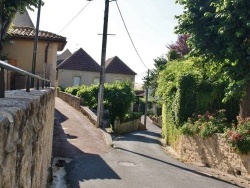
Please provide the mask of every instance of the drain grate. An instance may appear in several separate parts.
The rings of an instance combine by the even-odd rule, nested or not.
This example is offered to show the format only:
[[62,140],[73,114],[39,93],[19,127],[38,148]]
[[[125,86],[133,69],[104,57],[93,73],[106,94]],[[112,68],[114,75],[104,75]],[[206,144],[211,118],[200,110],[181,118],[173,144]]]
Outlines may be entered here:
[[131,162],[124,161],[117,163],[122,166],[131,167],[135,167],[140,166],[138,164]]

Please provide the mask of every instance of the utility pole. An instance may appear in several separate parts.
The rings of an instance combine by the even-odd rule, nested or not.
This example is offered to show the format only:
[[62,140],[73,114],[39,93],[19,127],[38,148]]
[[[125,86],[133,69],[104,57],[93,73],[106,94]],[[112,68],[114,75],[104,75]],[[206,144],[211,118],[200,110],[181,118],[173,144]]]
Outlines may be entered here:
[[146,98],[145,105],[144,120],[144,125],[146,129],[146,123],[147,115],[148,101],[148,94],[149,80],[149,68],[148,71],[146,83],[146,90],[145,88],[146,92],[145,91]]
[[108,22],[109,8],[109,4],[110,0],[105,0],[105,6],[104,17],[103,34],[102,45],[101,62],[100,82],[99,85],[98,101],[97,118],[97,126],[100,127],[102,126],[103,112],[103,101],[104,91],[105,73],[105,68],[106,54],[107,38]]
[[[39,0],[38,9],[37,18],[36,29],[34,43],[33,55],[32,64],[32,74],[35,74],[36,64],[37,57],[36,59],[37,51],[38,36],[39,30],[40,18],[41,4],[41,0]],[[31,87],[34,87],[34,78],[32,78],[31,81]]]

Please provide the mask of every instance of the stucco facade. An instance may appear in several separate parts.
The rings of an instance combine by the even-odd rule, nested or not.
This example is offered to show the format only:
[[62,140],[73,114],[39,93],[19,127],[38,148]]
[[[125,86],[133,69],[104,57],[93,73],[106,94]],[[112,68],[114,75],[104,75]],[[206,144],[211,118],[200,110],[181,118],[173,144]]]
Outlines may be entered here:
[[[47,79],[51,80],[51,83],[53,87],[55,85],[56,75],[56,69],[57,55],[58,43],[52,43],[40,41],[38,44],[37,58],[36,65],[36,69],[35,73],[38,75],[45,77]],[[13,40],[9,43],[5,44],[2,53],[6,55],[8,59],[13,60],[16,62],[16,66],[29,72],[31,72],[32,68],[33,51],[34,43],[30,41],[26,40]],[[46,49],[48,45],[48,50],[46,50]]]
[[101,74],[97,72],[81,71],[75,70],[71,70],[59,69],[58,72],[58,86],[65,88],[69,87],[74,86],[74,77],[80,77],[80,84],[78,85],[88,85],[88,86],[95,83],[95,80],[99,80],[100,75]]
[[[80,84],[78,85],[85,85],[89,86],[93,84],[97,84],[99,81],[100,75],[101,74],[97,72],[79,71],[75,70],[71,70],[59,69],[58,72],[58,86],[65,88],[69,87],[74,86],[74,77],[80,77]],[[108,73],[106,74],[105,75],[105,83],[109,83],[110,84],[121,81],[121,82],[128,81],[132,83],[134,85],[135,76],[131,75],[113,74]]]
[[135,77],[134,75],[130,75],[118,74],[106,73],[105,76],[105,83],[109,83],[110,84],[121,81],[122,82],[129,81],[129,82],[133,83],[134,86]]

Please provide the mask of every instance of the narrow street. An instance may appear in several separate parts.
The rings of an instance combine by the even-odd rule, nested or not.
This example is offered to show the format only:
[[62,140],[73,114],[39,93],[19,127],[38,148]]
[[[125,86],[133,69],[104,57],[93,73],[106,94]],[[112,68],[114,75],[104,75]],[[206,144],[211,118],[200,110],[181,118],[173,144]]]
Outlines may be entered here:
[[[230,188],[239,187],[215,178],[205,173],[203,173],[193,166],[182,163],[168,155],[164,151],[159,141],[161,129],[154,125],[148,122],[147,126],[147,130],[134,132],[126,135],[116,137],[113,142],[114,148],[109,148],[106,146],[102,136],[97,132],[101,133],[100,129],[95,128],[93,125],[89,124],[85,116],[80,114],[70,106],[57,97],[56,104],[56,112],[57,126],[61,127],[65,135],[71,135],[71,137],[66,139],[60,139],[58,131],[54,143],[54,147],[60,145],[61,149],[54,148],[54,157],[64,157],[72,159],[65,165],[67,185],[72,188],[121,188],[125,187],[138,188],[144,187],[157,188]],[[86,128],[82,134],[80,127],[83,123]],[[73,127],[70,122],[70,118],[75,118]],[[84,140],[80,139],[85,136]],[[98,147],[101,150],[98,152]],[[63,147],[64,144],[68,146]],[[63,115],[64,119],[61,118]]]

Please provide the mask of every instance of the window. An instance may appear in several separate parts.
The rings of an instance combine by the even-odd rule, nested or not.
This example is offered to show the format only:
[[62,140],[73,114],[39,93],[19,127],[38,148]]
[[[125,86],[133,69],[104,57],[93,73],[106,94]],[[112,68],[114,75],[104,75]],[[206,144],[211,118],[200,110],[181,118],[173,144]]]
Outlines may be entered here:
[[74,86],[80,86],[81,78],[82,77],[77,76],[75,78],[74,76],[73,85]]

